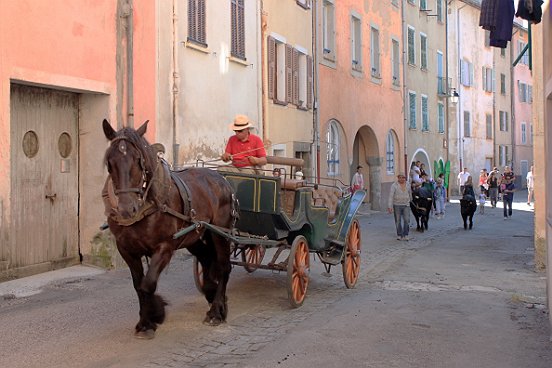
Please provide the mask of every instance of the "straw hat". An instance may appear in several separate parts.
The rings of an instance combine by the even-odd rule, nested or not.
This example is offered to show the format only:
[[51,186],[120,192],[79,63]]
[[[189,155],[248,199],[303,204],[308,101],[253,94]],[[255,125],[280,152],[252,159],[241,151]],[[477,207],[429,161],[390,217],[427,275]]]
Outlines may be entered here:
[[233,121],[229,126],[230,130],[237,131],[242,130],[248,128],[253,128],[251,122],[247,116],[245,115],[237,114],[239,115],[236,115]]

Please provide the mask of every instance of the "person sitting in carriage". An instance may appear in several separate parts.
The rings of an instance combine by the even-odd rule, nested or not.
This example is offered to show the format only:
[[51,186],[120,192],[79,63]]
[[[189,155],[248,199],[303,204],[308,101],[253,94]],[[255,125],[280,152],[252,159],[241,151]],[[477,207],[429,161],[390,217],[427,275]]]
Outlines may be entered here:
[[254,127],[249,118],[245,115],[236,115],[229,127],[236,134],[229,138],[225,151],[221,157],[222,161],[227,162],[231,161],[233,166],[232,170],[254,173],[261,167],[267,163],[266,152],[261,138],[249,131]]

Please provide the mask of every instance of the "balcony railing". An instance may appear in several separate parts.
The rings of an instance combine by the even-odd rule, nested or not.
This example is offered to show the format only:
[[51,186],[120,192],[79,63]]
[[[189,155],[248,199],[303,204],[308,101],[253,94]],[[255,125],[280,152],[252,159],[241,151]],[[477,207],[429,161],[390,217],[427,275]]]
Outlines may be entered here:
[[447,95],[451,85],[453,79],[449,78],[441,77],[437,77],[437,92],[438,94],[443,96]]

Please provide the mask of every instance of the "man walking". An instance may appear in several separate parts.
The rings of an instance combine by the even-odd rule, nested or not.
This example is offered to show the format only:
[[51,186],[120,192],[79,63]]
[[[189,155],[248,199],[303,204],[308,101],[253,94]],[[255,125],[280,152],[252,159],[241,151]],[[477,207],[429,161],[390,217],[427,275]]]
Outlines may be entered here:
[[462,172],[459,173],[457,178],[460,191],[460,195],[463,195],[464,190],[464,186],[466,182],[471,175],[466,167],[464,167]]

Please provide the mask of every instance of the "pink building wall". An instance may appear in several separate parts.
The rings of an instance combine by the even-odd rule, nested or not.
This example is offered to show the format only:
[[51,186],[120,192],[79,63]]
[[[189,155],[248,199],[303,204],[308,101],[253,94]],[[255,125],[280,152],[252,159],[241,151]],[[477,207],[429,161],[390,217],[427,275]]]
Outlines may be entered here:
[[[126,124],[127,68],[125,29],[120,25],[127,20],[120,16],[126,1],[101,0],[79,1],[52,0],[46,1],[20,0],[0,1],[0,243],[8,240],[10,221],[10,133],[10,83],[14,82],[81,93],[79,100],[80,210],[81,250],[85,253],[90,250],[90,240],[103,216],[103,206],[98,199],[106,174],[102,164],[103,154],[106,141],[101,128],[102,118],[108,118],[114,126]],[[150,141],[154,141],[156,112],[156,2],[147,0],[133,0],[134,29],[134,59],[134,117],[136,127],[145,120],[150,119],[147,136]]]
[[[392,85],[392,39],[399,40],[399,50],[402,49],[401,9],[388,2],[363,2],[350,0],[334,1],[335,9],[335,63],[328,65],[320,55],[319,76],[319,119],[321,139],[324,143],[330,120],[334,119],[341,124],[345,134],[341,138],[341,144],[346,147],[346,153],[340,157],[340,180],[348,184],[353,173],[350,168],[357,154],[365,157],[359,158],[359,164],[363,166],[365,179],[370,176],[368,201],[372,201],[373,209],[375,201],[387,202],[386,191],[398,172],[404,172],[403,151],[404,132],[402,86],[403,64],[401,59],[400,66],[400,83],[398,87]],[[352,12],[361,16],[362,32],[362,48],[363,72],[362,76],[352,73],[351,50],[351,16]],[[370,26],[375,26],[379,29],[381,80],[374,80],[370,74]],[[397,140],[395,147],[396,157],[394,174],[388,175],[385,168],[386,138],[390,128],[395,132]],[[354,153],[354,144],[357,133],[363,136],[367,151]],[[380,158],[380,168],[378,173],[371,171],[365,161],[368,158]],[[322,142],[320,162],[322,167],[321,175],[326,176],[326,146]]]

